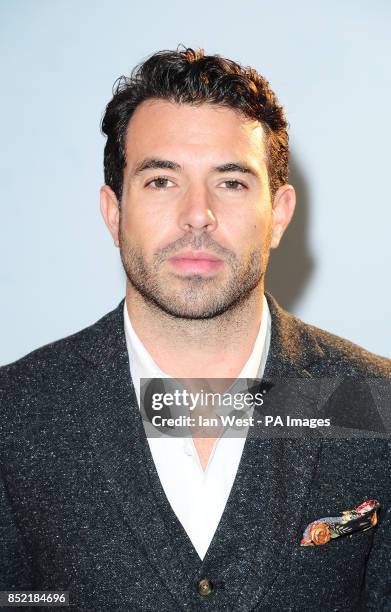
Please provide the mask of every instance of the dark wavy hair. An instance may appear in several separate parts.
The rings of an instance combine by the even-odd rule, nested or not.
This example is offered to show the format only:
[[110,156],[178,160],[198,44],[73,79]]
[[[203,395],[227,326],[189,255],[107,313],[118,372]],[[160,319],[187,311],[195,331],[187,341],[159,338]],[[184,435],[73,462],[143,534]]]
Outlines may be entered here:
[[269,184],[272,197],[280,186],[287,182],[289,154],[287,124],[283,108],[279,103],[267,80],[250,67],[244,67],[233,61],[217,55],[206,55],[203,49],[182,48],[180,44],[176,51],[164,50],[155,53],[134,68],[129,77],[121,76],[113,85],[113,97],[107,106],[102,121],[101,130],[107,137],[104,153],[104,173],[105,183],[111,187],[120,202],[122,196],[123,172],[126,165],[125,143],[128,124],[137,106],[147,99],[157,98],[179,103],[198,105],[204,103],[210,103],[231,108],[242,113],[246,117],[257,120],[262,124],[265,136]]

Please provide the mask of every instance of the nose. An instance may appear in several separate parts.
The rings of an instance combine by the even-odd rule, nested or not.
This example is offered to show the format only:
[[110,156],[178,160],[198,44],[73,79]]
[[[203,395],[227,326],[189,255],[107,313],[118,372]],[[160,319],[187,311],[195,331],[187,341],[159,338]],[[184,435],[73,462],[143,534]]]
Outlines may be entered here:
[[212,209],[210,195],[205,187],[201,186],[193,186],[187,190],[186,197],[185,195],[180,204],[179,216],[178,221],[180,228],[186,231],[201,232],[207,231],[210,232],[215,230],[217,226],[217,220]]

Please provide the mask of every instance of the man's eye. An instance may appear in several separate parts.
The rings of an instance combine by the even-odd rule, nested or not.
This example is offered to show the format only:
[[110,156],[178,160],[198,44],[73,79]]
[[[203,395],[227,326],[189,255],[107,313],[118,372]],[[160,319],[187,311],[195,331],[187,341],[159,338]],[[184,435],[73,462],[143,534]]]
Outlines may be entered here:
[[226,187],[230,190],[238,190],[236,191],[242,190],[247,188],[246,185],[245,185],[239,181],[235,180],[226,180],[228,181],[224,181],[224,184],[228,186]]
[[168,186],[167,183],[173,183],[168,178],[162,177],[155,177],[146,184],[147,187],[152,187],[153,189],[162,190],[166,188]]

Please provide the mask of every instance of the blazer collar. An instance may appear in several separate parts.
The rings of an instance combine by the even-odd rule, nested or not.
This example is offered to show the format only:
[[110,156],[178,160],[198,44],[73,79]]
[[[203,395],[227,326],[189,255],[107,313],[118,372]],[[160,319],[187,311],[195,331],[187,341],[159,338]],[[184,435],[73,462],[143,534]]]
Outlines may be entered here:
[[[324,356],[324,352],[308,328],[301,320],[284,310],[269,292],[265,292],[271,316],[271,338],[268,356],[265,368],[264,377],[293,376],[311,377],[312,366]],[[83,357],[97,366],[110,363],[127,360],[127,351],[124,328],[123,311],[125,297],[117,307],[91,326],[82,332],[77,350]]]
[[314,336],[310,333],[308,325],[304,324],[301,320],[284,310],[270,293],[265,292],[271,315],[271,340],[268,358],[264,374],[265,378],[281,376],[295,376],[312,377],[311,371],[314,365],[324,356],[324,352],[317,342]]

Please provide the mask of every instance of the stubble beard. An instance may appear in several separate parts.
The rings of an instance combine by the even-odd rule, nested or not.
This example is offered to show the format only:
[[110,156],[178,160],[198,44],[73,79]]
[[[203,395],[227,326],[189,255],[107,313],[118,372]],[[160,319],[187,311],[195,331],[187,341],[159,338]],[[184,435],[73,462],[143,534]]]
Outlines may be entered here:
[[[253,295],[255,290],[263,283],[269,256],[269,248],[260,248],[250,251],[244,262],[238,262],[237,257],[230,251],[225,250],[225,266],[229,268],[230,272],[227,280],[219,280],[214,276],[207,278],[201,275],[192,274],[187,276],[181,275],[178,281],[178,276],[170,283],[170,275],[162,275],[159,271],[163,262],[166,258],[162,253],[155,256],[152,264],[148,264],[140,248],[130,244],[125,235],[120,224],[119,242],[122,264],[129,282],[134,289],[140,294],[147,304],[175,318],[193,320],[200,320],[211,319],[236,310],[240,310]],[[200,248],[200,237],[194,237],[192,243],[183,244],[176,252],[185,248],[195,249]],[[202,246],[207,248],[208,244]]]

